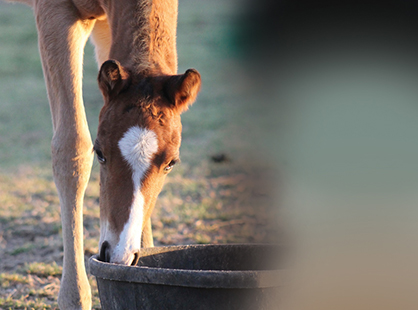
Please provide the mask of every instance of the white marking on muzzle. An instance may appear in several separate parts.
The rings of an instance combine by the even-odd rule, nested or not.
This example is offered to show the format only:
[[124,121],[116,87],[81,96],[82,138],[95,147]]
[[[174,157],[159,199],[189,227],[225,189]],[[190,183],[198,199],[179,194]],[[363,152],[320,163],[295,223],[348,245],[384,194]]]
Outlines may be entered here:
[[133,202],[131,206],[129,218],[120,235],[119,240],[111,255],[111,262],[126,264],[130,265],[134,257],[133,253],[141,249],[141,240],[144,206],[144,198],[141,192],[141,182],[151,164],[153,157],[158,150],[158,140],[156,135],[153,131],[135,126],[129,129],[122,137],[118,144],[123,157],[128,163],[132,169],[133,189]]

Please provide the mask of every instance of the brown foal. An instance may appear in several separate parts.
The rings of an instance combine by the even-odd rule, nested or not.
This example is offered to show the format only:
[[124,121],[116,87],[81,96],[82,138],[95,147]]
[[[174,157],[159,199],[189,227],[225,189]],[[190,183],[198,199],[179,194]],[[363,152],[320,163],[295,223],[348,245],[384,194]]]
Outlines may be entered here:
[[[180,116],[196,98],[201,82],[199,73],[193,68],[177,76],[176,32],[178,0],[13,0],[29,4],[34,9],[39,37],[39,46],[47,88],[53,124],[52,155],[54,177],[60,200],[64,245],[64,266],[58,302],[61,309],[91,309],[91,294],[84,265],[82,209],[84,194],[89,178],[93,160],[93,148],[101,165],[100,218],[101,231],[100,244],[100,256],[104,261],[129,265],[135,263],[141,247],[153,246],[150,215],[167,174],[178,160],[181,137],[181,125]],[[93,147],[85,115],[82,97],[82,67],[84,46],[90,35],[96,48],[96,58],[101,67],[98,77],[98,82],[104,98],[104,105],[100,113],[98,135]]]

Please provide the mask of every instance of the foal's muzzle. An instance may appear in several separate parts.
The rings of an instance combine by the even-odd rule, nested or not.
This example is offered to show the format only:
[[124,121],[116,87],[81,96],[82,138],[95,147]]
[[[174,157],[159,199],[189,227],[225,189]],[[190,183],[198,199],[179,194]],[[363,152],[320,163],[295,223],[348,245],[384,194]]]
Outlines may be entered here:
[[[111,250],[110,245],[108,241],[104,241],[102,244],[100,251],[99,260],[109,263],[111,262]],[[139,260],[139,251],[137,251],[133,253],[133,259],[131,263],[127,265],[136,266]],[[114,262],[117,263],[119,262]]]

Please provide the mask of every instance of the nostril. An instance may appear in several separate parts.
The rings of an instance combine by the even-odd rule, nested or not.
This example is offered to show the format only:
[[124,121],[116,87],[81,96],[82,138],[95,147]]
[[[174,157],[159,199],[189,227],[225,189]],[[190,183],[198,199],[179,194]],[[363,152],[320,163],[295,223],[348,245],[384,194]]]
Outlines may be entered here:
[[136,266],[138,264],[139,258],[139,252],[135,252],[134,254],[134,258],[132,263],[131,266]]
[[110,246],[108,242],[106,241],[105,240],[102,244],[100,252],[99,259],[100,260],[104,262],[110,262]]

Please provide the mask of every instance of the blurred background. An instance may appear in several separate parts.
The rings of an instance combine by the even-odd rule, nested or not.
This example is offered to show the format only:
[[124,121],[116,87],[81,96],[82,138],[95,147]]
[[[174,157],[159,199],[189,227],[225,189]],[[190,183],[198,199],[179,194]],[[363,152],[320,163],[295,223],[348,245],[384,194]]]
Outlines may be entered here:
[[289,309],[416,309],[418,305],[417,249],[418,229],[417,191],[418,187],[418,7],[415,1],[295,1],[251,1],[247,17],[242,23],[242,43],[246,51],[247,66],[257,85],[252,97],[262,102],[265,143],[280,170],[281,216],[294,251],[290,259],[293,275],[286,294]]
[[[169,175],[152,216],[155,245],[201,243],[264,242],[271,240],[270,212],[267,207],[271,205],[269,178],[274,178],[271,166],[253,144],[257,139],[255,124],[244,103],[248,82],[240,60],[240,51],[235,41],[238,31],[237,17],[242,13],[243,7],[239,1],[201,1],[179,0],[178,39],[179,73],[195,67],[202,75],[202,89],[197,101],[182,117],[183,139],[180,152],[182,163]],[[62,247],[59,203],[52,177],[50,153],[52,126],[37,44],[37,34],[32,10],[24,5],[0,3],[0,308],[24,309],[29,308],[42,309],[55,308],[62,263]],[[96,159],[85,200],[84,217],[85,254],[87,258],[98,252],[99,230],[99,168]],[[102,99],[96,80],[98,70],[92,44],[88,42],[85,51],[84,78],[84,100],[92,139],[95,139]],[[95,308],[100,308],[95,281],[91,281]]]

